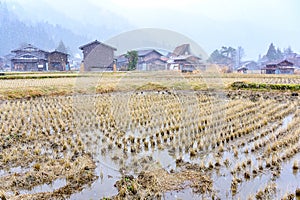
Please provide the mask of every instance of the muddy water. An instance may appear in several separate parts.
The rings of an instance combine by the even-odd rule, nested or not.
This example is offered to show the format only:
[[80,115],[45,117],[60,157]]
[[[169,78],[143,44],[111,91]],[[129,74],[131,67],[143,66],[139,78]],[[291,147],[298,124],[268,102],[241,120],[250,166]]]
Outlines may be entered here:
[[[85,188],[85,189],[78,193],[73,194],[70,198],[71,200],[92,199],[98,199],[115,195],[118,193],[117,188],[113,186],[116,182],[116,181],[120,179],[122,175],[119,171],[120,167],[120,165],[119,165],[111,159],[112,155],[113,154],[107,153],[100,154],[101,150],[100,149],[103,145],[101,141],[97,141],[96,146],[93,147],[95,150],[93,157],[96,162],[96,166],[95,173],[98,178],[91,186]],[[118,149],[113,150],[117,152],[118,152]]]
[[[240,183],[236,194],[231,194],[231,182],[233,178],[231,171],[237,163],[251,159],[252,164],[245,169],[251,171],[253,167],[257,167],[258,163],[257,159],[261,152],[250,152],[246,154],[242,151],[246,148],[252,147],[252,143],[246,145],[246,146],[239,148],[239,152],[238,157],[235,157],[232,148],[241,141],[248,138],[242,138],[230,143],[231,146],[225,145],[227,149],[220,155],[221,164],[227,158],[231,164],[227,167],[222,165],[219,170],[214,170],[210,173],[213,180],[213,186],[217,196],[222,199],[243,199],[255,195],[259,190],[264,188],[272,182],[276,184],[277,190],[274,196],[279,198],[288,192],[294,193],[297,187],[300,188],[300,175],[299,171],[293,171],[292,166],[295,160],[300,161],[300,153],[296,154],[292,159],[285,162],[281,165],[280,175],[276,178],[272,180],[272,171],[265,171],[257,176],[248,180],[244,180]],[[134,156],[129,153],[127,158],[123,158],[122,153],[117,149],[113,149],[104,153],[100,153],[103,146],[107,146],[107,143],[102,143],[100,139],[98,140],[94,138],[98,133],[92,133],[92,140],[96,141],[94,145],[88,148],[94,151],[93,156],[97,166],[95,172],[99,178],[91,185],[82,190],[81,192],[71,195],[70,200],[89,199],[99,199],[105,197],[110,197],[117,194],[117,190],[114,186],[115,182],[121,178],[120,168],[124,166],[113,160],[112,157],[115,156],[125,161],[125,165],[132,160]],[[202,162],[207,166],[208,162],[215,161],[215,155],[216,151],[211,149],[200,152],[198,157],[192,158],[190,157],[189,153],[183,150],[181,151],[170,152],[168,148],[161,150],[156,148],[146,151],[142,150],[136,158],[139,159],[146,156],[151,156],[154,162],[159,162],[160,166],[168,171],[172,169],[176,169],[176,165],[175,161],[180,155],[186,163],[187,162],[198,164]],[[163,199],[200,199],[206,196],[204,195],[195,194],[191,188],[180,191],[169,191],[163,194]],[[49,185],[45,184],[35,187],[31,191],[22,190],[19,194],[29,194],[43,192],[51,192],[66,185],[66,179],[58,179]],[[8,171],[0,170],[0,176],[4,176],[11,173],[23,173],[27,169],[19,168],[13,168]],[[276,131],[280,129],[286,129],[288,125],[293,119],[293,115],[289,115],[282,120],[282,125]],[[131,174],[136,175],[133,171]]]
[[119,172],[105,164],[97,163],[96,174],[96,175],[100,177],[89,187],[83,190],[82,192],[71,195],[70,199],[72,200],[91,199],[98,199],[115,195],[119,192],[117,190],[114,186],[115,182],[120,179],[121,176]]
[[289,123],[293,120],[293,116],[295,115],[291,114],[287,116],[283,119],[282,123],[282,127],[280,128],[286,129],[288,127],[288,123]]
[[66,179],[58,179],[54,181],[50,184],[47,184],[39,185],[30,190],[19,190],[20,194],[32,194],[46,192],[53,192],[58,189],[62,187],[66,186],[67,182]]
[[[282,197],[287,192],[295,192],[296,187],[300,187],[300,177],[299,172],[292,172],[292,165],[295,159],[300,159],[298,154],[290,160],[281,166],[280,176],[276,179],[272,179],[272,171],[265,171],[254,177],[252,177],[248,180],[244,180],[240,183],[236,194],[231,194],[231,182],[233,178],[231,171],[237,163],[251,159],[252,164],[246,167],[246,170],[251,172],[253,168],[258,166],[257,158],[259,157],[260,152],[250,152],[246,155],[243,150],[250,147],[254,144],[249,144],[239,149],[238,157],[235,157],[231,146],[227,147],[220,157],[222,164],[226,158],[229,160],[231,165],[227,167],[223,165],[219,170],[214,170],[211,175],[213,182],[215,191],[218,197],[222,199],[242,199],[252,196],[272,182],[276,183],[278,189],[276,192],[275,197]],[[97,199],[105,197],[109,197],[117,194],[117,190],[114,186],[115,182],[120,179],[121,175],[119,171],[121,166],[111,159],[112,155],[108,153],[103,155],[99,153],[95,158],[97,162],[96,175],[100,177],[91,186],[86,188],[79,193],[71,195],[70,199]],[[176,168],[175,158],[181,156],[185,162],[195,163],[198,164],[202,162],[206,164],[210,161],[215,161],[214,151],[210,148],[202,153],[197,157],[191,159],[189,153],[184,151],[169,152],[168,149],[162,150],[158,150],[157,148],[151,149],[149,147],[149,151],[142,151],[140,156],[151,156],[153,160],[159,162],[161,167],[169,171]],[[193,193],[192,189],[188,188],[181,191],[170,191],[165,193],[163,197],[165,199],[198,199],[206,196],[195,194]],[[294,115],[287,115],[282,121],[282,125],[278,127],[277,131],[287,128],[288,124],[292,121]],[[99,142],[97,147],[99,152],[101,146],[106,145]],[[131,160],[133,156],[129,154],[127,160]],[[232,145],[236,145],[240,139],[238,139]],[[115,155],[123,155],[117,153]]]
[[6,176],[16,173],[25,173],[31,170],[29,169],[31,168],[24,168],[19,166],[17,167],[11,168],[8,170],[0,170],[0,177],[4,176],[2,177]]
[[289,161],[282,164],[282,169],[281,169],[279,178],[276,179],[275,182],[277,186],[277,194],[281,194],[279,195],[282,196],[287,192],[292,193],[294,193],[297,188],[300,188],[300,170],[293,170],[293,164],[295,160],[299,162],[300,162],[300,153],[298,153]]
[[163,195],[163,199],[166,200],[175,200],[179,199],[177,200],[184,199],[189,199],[193,200],[202,199],[201,195],[195,194],[191,188],[187,188],[187,189],[179,191],[173,191],[167,192]]

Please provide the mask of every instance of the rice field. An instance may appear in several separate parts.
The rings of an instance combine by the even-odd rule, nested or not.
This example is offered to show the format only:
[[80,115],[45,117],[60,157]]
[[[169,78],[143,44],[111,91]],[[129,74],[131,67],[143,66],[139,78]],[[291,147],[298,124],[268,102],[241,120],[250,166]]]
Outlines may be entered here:
[[147,89],[189,90],[196,91],[215,89],[228,89],[233,82],[240,82],[264,84],[287,84],[300,85],[300,79],[299,75],[278,75],[256,74],[223,74],[213,70],[212,72],[193,74],[183,74],[176,71],[143,72],[130,72],[126,73],[122,72],[114,73],[109,72],[92,74],[80,72],[76,73],[54,73],[13,73],[0,77],[0,99],[3,100],[7,99],[26,98],[37,96],[65,95],[82,94],[90,94],[117,91],[124,91],[128,92]]
[[[22,80],[0,80],[2,98],[0,105],[0,199],[181,199],[300,199],[300,102],[297,93],[273,91],[230,90],[227,86],[235,81],[245,81],[261,83],[270,83],[299,84],[299,77],[293,76],[223,75],[219,76],[170,74],[156,72],[147,74],[143,73],[102,74],[98,76],[67,78],[27,79],[28,83],[22,85]],[[37,95],[17,96],[7,96],[7,91],[29,91],[36,92],[37,87],[44,92]],[[62,88],[66,92],[57,94],[52,92]],[[53,87],[50,93],[48,87]]]

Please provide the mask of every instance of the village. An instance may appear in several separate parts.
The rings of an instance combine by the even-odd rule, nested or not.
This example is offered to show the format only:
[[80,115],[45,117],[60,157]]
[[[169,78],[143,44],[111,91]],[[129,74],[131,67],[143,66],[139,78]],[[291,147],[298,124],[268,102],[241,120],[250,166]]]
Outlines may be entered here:
[[[115,71],[126,71],[131,70],[142,71],[175,70],[183,72],[195,72],[204,71],[209,68],[212,64],[216,65],[220,70],[220,72],[229,73],[235,73],[282,74],[298,74],[300,66],[300,55],[290,51],[279,58],[270,60],[265,56],[257,61],[249,60],[250,61],[228,62],[229,58],[224,56],[218,60],[213,58],[215,52],[212,53],[209,59],[205,60],[202,55],[197,55],[191,51],[190,43],[182,44],[171,51],[163,50],[156,48],[150,48],[128,49],[127,53],[116,55],[117,48],[96,40],[79,47],[82,52],[82,58],[76,58],[72,57],[65,51],[58,49],[50,51],[46,51],[31,44],[25,44],[13,50],[6,56],[0,58],[0,71],[15,71],[19,72],[30,71],[39,71],[43,72],[50,71],[71,71],[92,72]],[[136,53],[136,62],[133,68],[129,68],[131,58],[128,56],[130,52]]]

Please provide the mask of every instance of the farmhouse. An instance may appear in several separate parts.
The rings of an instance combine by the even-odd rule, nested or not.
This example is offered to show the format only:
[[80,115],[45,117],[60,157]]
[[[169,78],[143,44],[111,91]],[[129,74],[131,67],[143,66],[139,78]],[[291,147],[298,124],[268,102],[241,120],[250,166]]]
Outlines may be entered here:
[[294,74],[294,72],[295,68],[293,63],[287,60],[283,60],[283,61],[275,63],[272,63],[266,64],[266,67],[262,68],[262,73],[269,74]]
[[190,45],[188,44],[184,44],[175,48],[168,61],[167,68],[167,69],[172,70],[180,70],[184,72],[188,71],[190,72],[196,70],[197,68],[204,67],[202,66],[200,60],[202,59],[192,54],[191,55]]
[[138,55],[138,62],[137,69],[140,70],[164,70],[165,68],[166,61],[162,59],[161,59],[163,55],[161,53],[154,49],[149,49],[151,50],[141,50],[137,51]]
[[48,56],[48,70],[51,71],[62,71],[69,70],[67,66],[69,65],[68,60],[68,54],[61,52],[55,50],[55,51],[49,53]]
[[[166,68],[166,60],[168,60],[164,58],[163,54],[158,51],[154,49],[146,49],[142,50],[137,50],[138,57],[137,70],[147,71],[156,70],[165,70]],[[125,55],[125,54],[121,55],[117,58],[117,67],[120,69],[124,69],[128,67],[128,60]]]
[[11,51],[11,52],[15,54],[10,58],[12,67],[12,70],[17,71],[45,71],[49,70],[58,71],[65,71],[68,64],[68,54],[57,51],[49,52],[40,49],[30,44],[26,44],[18,49]]
[[80,51],[81,49],[83,53],[83,61],[84,71],[111,71],[113,70],[114,60],[114,53],[117,49],[101,42],[100,42],[96,40],[94,41],[89,43],[85,45],[79,47]]
[[28,44],[12,51],[11,52],[15,54],[13,58],[12,56],[11,62],[12,66],[12,70],[19,71],[45,71],[47,68],[47,60],[48,52],[47,52],[36,47],[30,44]]

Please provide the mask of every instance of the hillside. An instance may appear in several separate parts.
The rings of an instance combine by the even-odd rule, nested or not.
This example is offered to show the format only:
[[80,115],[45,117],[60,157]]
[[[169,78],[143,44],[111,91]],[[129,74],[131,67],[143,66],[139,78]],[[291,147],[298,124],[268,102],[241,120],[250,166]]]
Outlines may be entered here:
[[83,36],[77,35],[73,33],[73,32],[58,25],[55,26],[46,22],[35,23],[26,23],[22,21],[9,9],[5,3],[0,3],[0,56],[2,56],[10,53],[11,50],[17,48],[23,43],[31,43],[43,49],[48,50],[54,49],[58,44],[61,39],[72,52],[77,51],[78,46],[83,43],[88,39]]

